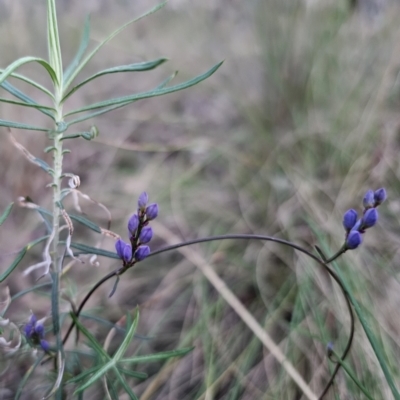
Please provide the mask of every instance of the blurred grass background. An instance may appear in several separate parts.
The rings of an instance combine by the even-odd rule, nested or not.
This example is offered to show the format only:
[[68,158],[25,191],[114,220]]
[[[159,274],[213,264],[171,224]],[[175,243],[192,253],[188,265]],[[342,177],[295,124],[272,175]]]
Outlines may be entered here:
[[[87,130],[91,122],[97,125],[101,135],[92,142],[78,140],[67,143],[72,153],[65,157],[65,171],[81,176],[81,190],[108,207],[113,215],[112,230],[125,236],[127,220],[136,207],[137,196],[145,189],[160,206],[159,223],[184,239],[227,233],[262,233],[292,240],[311,249],[316,243],[336,252],[343,240],[341,217],[348,208],[360,209],[362,196],[368,188],[386,187],[390,198],[381,209],[379,225],[368,233],[361,249],[347,253],[338,263],[355,296],[368,313],[370,323],[382,344],[399,387],[400,290],[398,268],[399,219],[400,47],[399,2],[348,1],[312,0],[195,1],[171,0],[164,9],[132,26],[107,45],[80,76],[85,77],[104,68],[166,56],[171,60],[155,72],[113,75],[97,80],[75,95],[67,105],[67,109],[151,88],[179,68],[178,80],[189,79],[225,58],[222,68],[208,80],[191,89],[163,97],[145,100],[80,125],[77,130]],[[108,299],[112,281],[102,287],[90,302],[87,312],[116,322],[138,304],[142,313],[138,332],[147,338],[134,340],[131,351],[155,352],[194,344],[195,350],[183,359],[160,365],[141,366],[151,377],[143,382],[131,381],[140,399],[301,399],[301,394],[281,367],[190,261],[177,252],[146,260],[124,275],[114,296]],[[228,241],[197,246],[193,250],[205,258],[281,348],[318,394],[329,377],[329,363],[324,352],[330,340],[339,352],[347,341],[349,319],[340,291],[314,263],[292,251],[273,244]],[[115,28],[157,3],[145,1],[58,1],[59,26],[65,66],[77,50],[85,15],[91,13],[91,46],[96,44]],[[1,0],[0,5],[0,50],[2,67],[24,55],[46,56],[45,2]],[[51,200],[48,177],[29,162],[12,145],[4,128],[0,147],[0,210],[19,196],[30,196],[35,202],[48,207]],[[0,231],[0,269],[5,270],[19,249],[44,232],[34,212],[17,208]],[[366,337],[357,323],[355,340],[348,362],[375,399],[392,398]],[[64,279],[65,292],[78,303],[96,280],[117,266],[102,258],[100,267],[76,263]],[[26,296],[13,303],[9,317],[18,324],[25,323],[31,309],[40,316],[50,316],[49,293],[43,292]],[[24,358],[4,372],[0,381],[2,399],[13,398],[14,389],[32,361]],[[13,294],[33,284],[40,275],[22,277],[23,268],[41,260],[41,249],[34,249],[19,268],[5,283]],[[326,399],[361,399],[365,397],[342,371]],[[44,133],[13,131],[14,136],[35,155],[49,161],[42,149],[49,144]],[[1,118],[42,125],[41,113],[0,104]],[[40,398],[46,367],[37,370],[23,399]],[[88,201],[81,204],[86,216],[105,227],[106,215]],[[74,240],[96,246],[99,239],[77,225]],[[91,319],[84,320],[102,342],[110,329]],[[41,69],[31,65],[22,71],[46,85]],[[86,398],[103,398],[102,385],[87,392]],[[152,249],[165,245],[165,238],[155,238]],[[42,94],[21,87],[39,101]],[[105,240],[104,247],[113,249],[113,241]],[[62,306],[66,313],[71,306],[66,302]]]

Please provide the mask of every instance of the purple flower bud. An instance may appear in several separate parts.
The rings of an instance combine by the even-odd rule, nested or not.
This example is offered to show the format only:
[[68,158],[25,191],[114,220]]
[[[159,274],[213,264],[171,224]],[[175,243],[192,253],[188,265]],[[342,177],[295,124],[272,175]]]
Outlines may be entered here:
[[134,255],[136,261],[141,261],[147,257],[150,253],[150,249],[149,246],[145,245],[141,246],[139,246]]
[[39,338],[43,338],[44,336],[44,326],[42,325],[43,324],[37,323],[34,328],[35,333],[37,334]]
[[387,194],[385,189],[384,188],[380,188],[374,192],[374,198],[375,202],[374,206],[376,207],[383,203],[387,197]]
[[153,236],[153,232],[151,227],[150,226],[147,226],[143,227],[140,233],[139,240],[141,244],[144,244],[149,243]]
[[40,345],[42,349],[46,352],[48,352],[50,347],[48,342],[46,340],[42,339],[40,341]]
[[134,235],[139,225],[139,219],[137,214],[133,214],[129,220],[128,225],[128,230],[130,234],[130,235]]
[[120,239],[119,238],[115,244],[115,248],[119,257],[126,262],[128,262],[131,260],[132,254],[132,250],[131,246]]
[[362,218],[361,226],[363,230],[371,227],[375,225],[378,219],[378,213],[376,209],[377,208],[371,208],[367,210]]
[[154,203],[150,205],[146,208],[146,215],[148,220],[154,220],[158,215],[158,205],[155,203]]
[[368,190],[364,196],[363,201],[363,205],[365,209],[368,209],[374,207],[375,200],[374,197],[374,193],[372,190]]
[[35,314],[32,313],[29,319],[28,324],[31,324],[33,326],[35,325],[37,321],[37,316],[36,318]]
[[27,338],[31,338],[32,334],[33,336],[34,330],[34,325],[29,323],[25,325],[24,329],[24,333]]
[[343,225],[346,231],[349,232],[355,225],[357,221],[357,213],[354,209],[350,209],[344,214],[343,219]]
[[354,249],[358,247],[361,244],[362,240],[361,234],[357,231],[356,230],[352,230],[349,234],[346,240],[346,245],[347,249]]
[[138,199],[138,205],[139,209],[140,209],[144,210],[148,202],[149,198],[147,193],[146,192],[142,192]]

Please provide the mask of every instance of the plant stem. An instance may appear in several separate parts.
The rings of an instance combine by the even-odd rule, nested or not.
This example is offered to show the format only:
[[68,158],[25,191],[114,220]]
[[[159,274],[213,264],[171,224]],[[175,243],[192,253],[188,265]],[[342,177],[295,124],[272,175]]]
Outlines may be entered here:
[[[57,351],[61,356],[56,358],[59,360],[59,364],[63,362],[64,358],[64,354],[60,326],[59,298],[60,288],[60,278],[62,266],[62,258],[59,254],[59,245],[60,211],[59,204],[61,200],[61,185],[62,175],[63,149],[62,134],[58,132],[58,123],[63,122],[62,105],[60,103],[61,93],[57,88],[55,105],[56,113],[55,117],[56,123],[54,131],[52,135],[54,149],[53,150],[53,205],[53,224],[52,228],[54,233],[52,252],[52,312],[53,330],[56,340]],[[62,369],[62,365],[57,365],[57,373]]]

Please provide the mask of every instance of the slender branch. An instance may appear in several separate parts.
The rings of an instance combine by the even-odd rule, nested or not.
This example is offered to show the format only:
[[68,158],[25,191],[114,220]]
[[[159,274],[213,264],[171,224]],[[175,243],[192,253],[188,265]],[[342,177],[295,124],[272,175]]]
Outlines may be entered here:
[[[76,312],[74,311],[75,316],[78,318],[83,308],[94,292],[104,283],[110,279],[115,276],[118,276],[119,272],[120,269],[115,269],[117,270],[112,271],[97,282],[87,294],[80,304]],[[62,343],[65,344],[69,337],[75,325],[75,321],[72,321],[71,325],[69,326],[68,330],[63,339]]]
[[[222,240],[258,240],[274,242],[290,247],[303,253],[315,261],[328,272],[328,273],[336,282],[339,286],[344,296],[349,313],[350,319],[350,331],[348,340],[344,351],[340,358],[344,361],[350,350],[354,336],[354,326],[355,322],[352,308],[347,291],[337,274],[330,268],[325,261],[326,258],[318,247],[321,259],[306,249],[294,243],[278,238],[264,235],[244,234],[229,234],[227,235],[212,236],[204,238],[196,239],[164,247],[149,254],[149,258],[169,251],[196,244]],[[127,270],[119,267],[108,274],[95,284],[82,301],[75,314],[77,319],[84,306],[94,292],[105,282],[115,276],[119,276]],[[323,399],[333,382],[342,364],[337,364],[331,376],[322,393],[318,399]],[[73,320],[63,340],[64,345],[67,340],[75,325]],[[337,254],[326,261],[335,259],[346,250],[341,249]]]

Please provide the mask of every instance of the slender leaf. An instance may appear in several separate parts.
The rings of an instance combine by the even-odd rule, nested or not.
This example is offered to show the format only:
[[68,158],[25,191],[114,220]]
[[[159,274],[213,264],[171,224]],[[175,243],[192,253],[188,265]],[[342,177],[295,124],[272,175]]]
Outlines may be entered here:
[[72,82],[79,73],[88,63],[105,44],[107,43],[122,31],[131,24],[155,12],[164,6],[167,2],[163,2],[150,10],[144,14],[130,21],[119,28],[112,33],[102,42],[91,52],[84,59],[74,70],[68,78],[65,83],[65,88],[68,88]]
[[57,81],[60,86],[62,85],[62,64],[61,53],[56,12],[55,0],[47,0],[47,27],[48,47],[50,63],[57,77]]
[[125,96],[104,101],[100,102],[74,110],[65,115],[67,116],[86,111],[88,111],[100,108],[107,107],[124,103],[137,101],[137,100],[159,96],[178,91],[195,85],[211,76],[222,64],[224,62],[220,62],[214,66],[209,70],[205,73],[198,76],[190,80],[177,85],[165,88],[152,90],[147,92],[140,93],[128,96]]
[[80,381],[99,370],[101,367],[101,365],[97,365],[84,371],[78,375],[68,380],[67,383],[75,383]]
[[44,236],[32,242],[31,242],[24,247],[18,254],[8,269],[0,275],[0,282],[3,282],[13,271],[18,265],[24,257],[28,250],[29,250],[41,242],[47,239],[48,239],[49,236]]
[[[46,88],[35,81],[23,75],[16,73],[12,73],[11,76],[13,78],[18,79],[24,82],[29,84],[38,89],[47,95],[52,99],[54,100],[54,97],[52,93]],[[7,82],[5,81],[0,85],[2,86]],[[0,69],[0,73],[4,71],[4,69]],[[11,84],[8,85],[12,86]],[[24,96],[28,97],[25,95],[24,95]]]
[[23,57],[15,61],[2,71],[2,73],[0,76],[0,84],[4,82],[14,71],[23,65],[33,62],[37,62],[45,68],[54,83],[57,83],[57,76],[53,68],[48,62],[43,59],[37,57],[27,56],[28,57]]
[[87,328],[82,325],[79,320],[74,313],[70,313],[71,316],[75,323],[78,328],[82,333],[89,341],[92,347],[96,352],[99,356],[105,358],[106,360],[110,360],[110,357],[100,344],[98,342],[93,335],[89,332]]
[[15,400],[19,400],[22,394],[24,387],[31,376],[32,374],[42,361],[44,357],[44,354],[40,355],[33,364],[27,371],[24,376],[21,380],[18,386],[18,388],[14,398]]
[[113,106],[91,113],[84,115],[81,117],[75,119],[68,122],[68,127],[74,124],[85,121],[87,120],[98,116],[109,112],[123,107],[129,104],[131,104],[131,102],[127,102],[125,103],[119,104],[115,106]]
[[114,355],[113,358],[115,361],[119,361],[127,350],[128,347],[132,340],[138,325],[139,317],[139,311],[137,310],[135,318],[131,325],[130,325],[125,337],[123,341]]
[[51,110],[55,111],[55,109],[53,107],[41,105],[42,104],[37,104],[22,102],[20,102],[8,99],[2,98],[0,98],[0,102],[27,107],[34,108],[41,110],[41,109],[46,110]]
[[88,15],[85,19],[83,34],[81,40],[80,45],[76,54],[74,58],[70,64],[66,69],[64,72],[64,81],[68,81],[71,75],[75,70],[79,64],[87,48],[89,42],[90,34],[90,15]]
[[[68,127],[74,124],[85,121],[87,120],[98,116],[123,107],[129,104],[131,104],[131,102],[127,102],[118,105],[109,107],[96,112],[90,113],[76,119],[72,120],[68,123]],[[155,89],[160,89],[164,87],[177,75],[177,71],[171,75],[166,79],[159,85]]]
[[[38,103],[18,89],[12,85],[7,81],[4,81],[0,86],[5,90],[14,96],[27,103],[34,105],[38,105]],[[50,117],[51,119],[55,120],[55,119],[52,113],[46,109],[38,108],[38,112],[39,111]]]
[[94,223],[88,219],[82,216],[73,214],[69,214],[69,217],[73,220],[78,222],[84,225],[90,229],[98,233],[100,233],[102,232],[99,226]]
[[114,370],[117,377],[123,387],[130,398],[132,400],[138,400],[138,398],[134,393],[128,384],[125,379],[118,370],[116,367]]
[[119,396],[116,388],[114,382],[114,380],[109,378],[105,378],[107,379],[107,384],[111,398],[113,400],[119,400]]
[[359,388],[369,400],[374,400],[370,395],[368,391],[357,378],[356,376],[350,367],[341,359],[337,353],[333,352],[335,356],[335,362],[338,362],[346,372],[353,381]]
[[12,210],[14,204],[13,202],[9,204],[3,213],[0,217],[0,227],[3,224],[10,214]]
[[152,354],[132,357],[123,359],[119,361],[120,364],[131,363],[136,363],[151,362],[163,360],[168,359],[174,357],[178,357],[183,356],[192,351],[193,347],[189,348],[186,348],[182,349],[163,352],[155,354]]
[[27,249],[25,246],[18,254],[10,266],[4,273],[0,275],[0,282],[3,282],[13,271],[18,265],[24,257],[27,251]]
[[134,63],[134,64],[119,66],[107,69],[99,72],[95,74],[83,81],[73,88],[63,97],[62,102],[63,102],[81,87],[93,80],[104,75],[116,73],[129,72],[147,71],[153,69],[154,69],[168,60],[167,58],[160,58],[160,59],[148,62]]
[[35,157],[33,157],[32,162],[33,162],[45,171],[49,173],[51,173],[53,171],[51,167],[43,160],[39,158]]
[[46,132],[49,130],[46,128],[37,127],[35,126],[17,122],[0,119],[0,126],[8,127],[17,129],[21,129],[38,131],[42,131]]
[[99,379],[111,369],[114,368],[114,364],[113,359],[106,364],[99,368],[91,377],[83,385],[79,387],[75,390],[75,394],[76,394],[85,390]]
[[73,242],[71,242],[71,247],[81,251],[82,253],[87,254],[94,254],[114,259],[120,259],[120,257],[115,253],[97,248],[79,243]]
[[136,371],[131,371],[131,370],[118,367],[119,371],[124,374],[130,377],[140,379],[146,379],[148,378],[148,374]]

